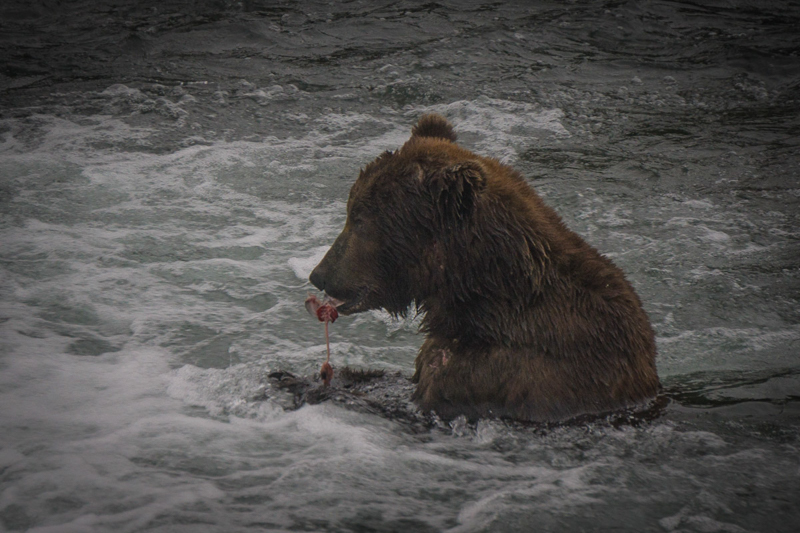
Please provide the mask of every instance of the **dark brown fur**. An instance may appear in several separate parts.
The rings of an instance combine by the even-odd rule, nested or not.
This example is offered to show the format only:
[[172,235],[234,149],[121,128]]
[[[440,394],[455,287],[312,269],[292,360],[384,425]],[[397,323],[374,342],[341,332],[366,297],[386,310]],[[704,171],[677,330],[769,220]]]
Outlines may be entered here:
[[382,307],[394,314],[404,314],[413,302],[424,315],[422,329],[428,334],[416,360],[416,403],[445,417],[464,414],[470,417],[499,416],[538,421],[557,421],[589,413],[600,413],[639,405],[654,397],[660,387],[656,371],[654,334],[637,295],[620,270],[568,228],[516,171],[492,158],[481,157],[454,144],[456,136],[447,120],[437,115],[424,115],[413,129],[412,137],[399,151],[384,154],[362,170],[349,195],[345,228],[310,277],[313,284],[344,303],[337,308],[343,315]]

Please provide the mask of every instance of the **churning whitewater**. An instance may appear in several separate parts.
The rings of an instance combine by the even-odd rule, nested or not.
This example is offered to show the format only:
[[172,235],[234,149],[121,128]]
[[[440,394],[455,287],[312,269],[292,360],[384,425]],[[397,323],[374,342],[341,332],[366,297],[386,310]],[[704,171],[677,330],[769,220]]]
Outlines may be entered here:
[[[0,7],[0,444],[0,522],[3,530],[39,532],[470,531],[792,532],[800,525],[800,304],[800,160],[797,135],[800,112],[800,9],[782,2],[494,2],[121,2],[84,0],[67,5],[11,1]],[[275,385],[282,375],[313,376],[327,356],[322,324],[307,314],[308,277],[344,225],[348,192],[361,167],[407,140],[411,126],[425,113],[439,113],[453,124],[464,147],[514,166],[569,226],[618,265],[641,297],[657,335],[657,365],[668,404],[653,419],[592,421],[562,426],[392,416],[415,411],[402,387],[387,392],[392,409],[332,398],[298,404],[293,391]],[[422,340],[419,315],[396,321],[385,312],[367,312],[330,323],[331,362],[336,373],[347,366],[408,378]]]

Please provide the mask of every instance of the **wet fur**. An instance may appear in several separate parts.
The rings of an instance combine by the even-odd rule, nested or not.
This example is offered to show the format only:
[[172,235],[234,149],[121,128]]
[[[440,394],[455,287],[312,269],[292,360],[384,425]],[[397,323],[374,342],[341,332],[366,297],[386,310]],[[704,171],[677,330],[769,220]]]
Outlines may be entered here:
[[424,315],[421,329],[428,334],[416,360],[414,399],[423,410],[434,410],[441,416],[498,416],[537,421],[553,421],[636,406],[654,397],[658,390],[653,332],[640,300],[620,270],[568,228],[516,171],[492,158],[481,157],[455,144],[456,134],[444,118],[429,114],[418,122],[409,141],[399,151],[382,155],[362,171],[351,191],[346,227],[310,278],[315,285],[347,303],[341,309],[346,314],[380,307],[403,315],[413,302]]

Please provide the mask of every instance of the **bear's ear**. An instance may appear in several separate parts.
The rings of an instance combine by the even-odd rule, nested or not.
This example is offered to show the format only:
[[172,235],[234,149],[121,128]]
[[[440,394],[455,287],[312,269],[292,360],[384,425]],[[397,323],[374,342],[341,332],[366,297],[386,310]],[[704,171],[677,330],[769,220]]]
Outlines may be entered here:
[[442,215],[444,219],[458,220],[473,214],[480,196],[486,186],[486,179],[484,169],[478,161],[468,161],[438,170],[429,175],[424,177],[425,185],[432,197],[438,213]]
[[424,137],[445,139],[451,142],[455,142],[457,137],[451,124],[443,117],[437,114],[427,114],[422,116],[412,130],[412,137]]

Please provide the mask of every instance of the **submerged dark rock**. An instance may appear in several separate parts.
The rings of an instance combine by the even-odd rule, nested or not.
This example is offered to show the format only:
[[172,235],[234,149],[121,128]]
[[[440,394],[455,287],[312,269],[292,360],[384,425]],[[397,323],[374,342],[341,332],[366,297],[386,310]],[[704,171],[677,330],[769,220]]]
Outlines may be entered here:
[[422,412],[411,400],[415,385],[410,378],[399,372],[388,372],[381,370],[359,369],[345,367],[337,370],[329,386],[324,385],[318,375],[311,377],[298,376],[288,371],[275,371],[268,374],[269,386],[265,394],[275,401],[285,409],[290,410],[298,409],[306,404],[313,405],[325,402],[331,402],[349,409],[377,415],[406,424],[413,428],[423,430],[439,425],[441,422],[435,414]]
[[[422,432],[437,428],[452,428],[465,425],[475,426],[479,420],[461,416],[450,419],[441,417],[432,411],[422,411],[412,400],[415,384],[410,377],[398,372],[388,372],[381,370],[344,367],[336,371],[335,376],[329,386],[324,385],[318,375],[308,376],[299,376],[291,372],[278,370],[267,374],[268,384],[263,399],[269,399],[287,410],[295,410],[307,405],[313,405],[329,402],[355,411],[378,415],[406,426],[413,432]],[[558,423],[541,423],[498,417],[509,427],[544,430],[555,427],[599,424],[617,427],[624,426],[635,426],[652,421],[662,416],[671,399],[666,395],[661,394],[652,401],[637,409],[629,409],[599,414],[583,415]]]

